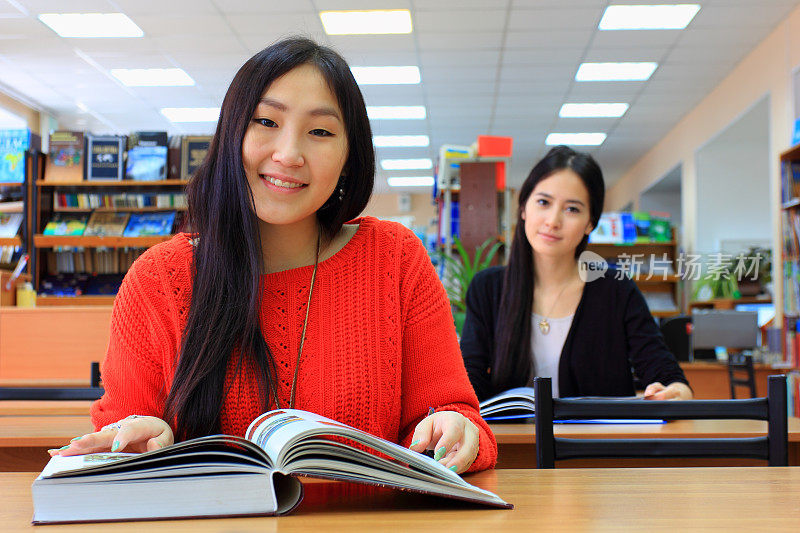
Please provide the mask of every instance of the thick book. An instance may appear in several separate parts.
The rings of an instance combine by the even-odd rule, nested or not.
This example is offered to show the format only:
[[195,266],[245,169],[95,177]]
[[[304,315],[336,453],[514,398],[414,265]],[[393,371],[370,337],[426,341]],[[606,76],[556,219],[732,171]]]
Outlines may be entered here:
[[84,132],[78,131],[53,131],[49,137],[48,157],[46,162],[44,178],[48,181],[61,182],[78,182],[84,180],[84,152],[85,146]]
[[6,130],[0,129],[0,183],[14,182],[15,183],[21,183],[25,181],[25,152],[29,150],[39,150],[41,143],[40,138],[27,129],[20,129]]
[[34,523],[77,522],[195,517],[281,515],[291,512],[303,499],[303,484],[297,479],[304,476],[361,483],[452,498],[500,508],[513,507],[492,493],[476,487],[431,458],[347,425],[306,411],[283,409],[263,413],[251,423],[244,438],[222,435],[197,438],[143,454],[119,454],[105,453],[53,458],[33,484]]
[[126,237],[154,236],[167,235],[171,235],[176,213],[173,211],[165,212],[139,213],[132,213],[123,234]]
[[85,236],[122,236],[130,217],[130,212],[94,211],[90,217],[86,228],[83,234]]
[[206,135],[204,136],[184,136],[181,140],[181,169],[180,178],[183,180],[190,180],[193,175],[203,162],[208,152],[213,136]]

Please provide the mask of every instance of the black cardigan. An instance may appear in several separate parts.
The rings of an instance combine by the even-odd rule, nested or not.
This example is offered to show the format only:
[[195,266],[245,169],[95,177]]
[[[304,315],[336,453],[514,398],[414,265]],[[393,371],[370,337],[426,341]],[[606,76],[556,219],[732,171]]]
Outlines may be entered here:
[[[584,396],[627,396],[635,394],[632,370],[645,386],[656,381],[666,385],[676,381],[689,384],[674,356],[670,353],[641,293],[631,279],[615,279],[616,271],[610,269],[603,278],[586,283],[561,353],[559,367],[559,388],[561,397]],[[505,267],[491,267],[476,274],[468,289],[466,298],[467,312],[461,339],[461,349],[468,375],[479,400],[483,400],[510,388],[510,384],[496,389],[491,385],[490,372],[495,363],[494,345]]]

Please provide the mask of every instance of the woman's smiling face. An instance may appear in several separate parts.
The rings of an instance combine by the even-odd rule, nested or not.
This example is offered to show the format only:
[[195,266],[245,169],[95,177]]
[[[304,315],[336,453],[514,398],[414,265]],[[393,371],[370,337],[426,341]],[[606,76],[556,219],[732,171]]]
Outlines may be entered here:
[[244,169],[253,195],[256,213],[261,221],[271,224],[294,224],[316,216],[316,212],[332,194],[342,173],[348,154],[348,144],[343,115],[337,100],[323,76],[315,66],[306,64],[295,68],[274,81],[263,94],[245,134],[242,146]]

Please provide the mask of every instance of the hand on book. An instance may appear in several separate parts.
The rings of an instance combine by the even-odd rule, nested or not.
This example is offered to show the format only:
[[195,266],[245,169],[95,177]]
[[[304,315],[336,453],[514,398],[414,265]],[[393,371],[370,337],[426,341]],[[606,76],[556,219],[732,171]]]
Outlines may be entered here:
[[432,414],[423,419],[415,428],[410,449],[421,453],[428,449],[434,449],[434,459],[457,473],[461,473],[467,471],[477,457],[479,446],[479,430],[471,421],[459,413],[452,411],[439,411]]
[[99,431],[74,438],[70,443],[59,449],[47,450],[51,456],[60,455],[65,456],[104,452],[134,452],[139,453],[156,450],[174,443],[174,435],[168,424],[163,420],[157,417],[132,415],[114,424],[110,424]]
[[693,396],[691,389],[685,384],[681,382],[674,382],[666,386],[659,382],[655,382],[648,385],[644,392],[644,400],[690,400]]

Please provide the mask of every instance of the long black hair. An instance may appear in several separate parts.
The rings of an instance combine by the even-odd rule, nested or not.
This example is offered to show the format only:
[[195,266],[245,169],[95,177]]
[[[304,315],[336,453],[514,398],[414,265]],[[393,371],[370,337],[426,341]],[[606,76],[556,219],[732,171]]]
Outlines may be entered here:
[[[265,409],[270,405],[269,383],[275,379],[275,364],[260,327],[260,276],[263,272],[263,255],[253,197],[243,167],[242,148],[244,136],[263,92],[277,79],[298,66],[312,64],[318,69],[336,98],[343,115],[349,150],[341,178],[335,192],[316,214],[321,230],[328,239],[337,234],[345,222],[358,216],[366,206],[373,188],[375,166],[371,131],[362,94],[345,60],[337,53],[308,39],[298,37],[279,41],[253,56],[237,72],[224,98],[216,130],[206,158],[187,187],[189,224],[198,239],[194,248],[192,269],[193,281],[191,301],[173,382],[165,404],[164,419],[175,427],[176,438],[180,440],[219,432],[226,370],[231,357],[236,357],[237,373],[243,366],[255,370]],[[340,201],[338,191],[340,187],[346,192]]]
[[[602,171],[591,155],[578,152],[566,146],[557,146],[550,150],[543,159],[535,165],[520,189],[516,229],[513,237],[508,265],[505,272],[495,340],[495,363],[492,369],[491,378],[493,387],[497,392],[509,388],[527,385],[534,371],[531,350],[531,314],[533,303],[533,249],[526,235],[522,216],[528,199],[538,183],[558,171],[568,169],[578,175],[588,191],[590,221],[592,226],[596,227],[602,213],[605,191]],[[576,260],[589,243],[586,234],[577,247],[575,253]]]

